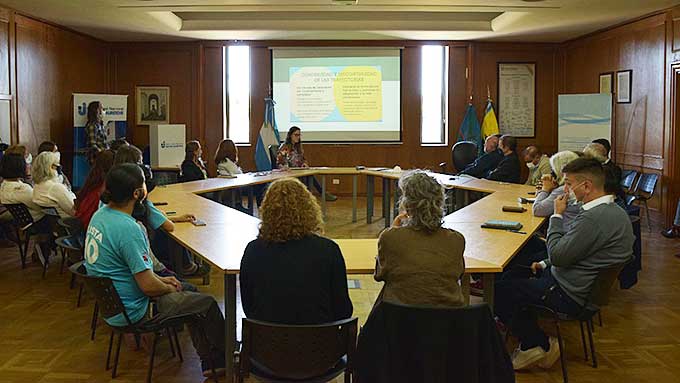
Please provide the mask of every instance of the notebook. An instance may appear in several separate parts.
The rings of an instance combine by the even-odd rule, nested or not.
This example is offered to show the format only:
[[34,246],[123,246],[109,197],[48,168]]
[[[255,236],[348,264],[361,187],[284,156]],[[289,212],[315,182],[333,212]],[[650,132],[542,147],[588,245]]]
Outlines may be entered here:
[[496,220],[489,220],[481,225],[482,228],[500,229],[505,230],[519,230],[524,226],[519,222],[514,221]]

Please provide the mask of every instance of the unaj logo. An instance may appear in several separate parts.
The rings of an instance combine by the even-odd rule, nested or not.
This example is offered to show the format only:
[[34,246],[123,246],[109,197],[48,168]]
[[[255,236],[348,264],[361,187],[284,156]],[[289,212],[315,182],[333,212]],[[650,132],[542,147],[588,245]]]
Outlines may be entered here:
[[84,116],[87,114],[87,107],[86,103],[83,102],[82,104],[77,107],[78,113],[79,115]]

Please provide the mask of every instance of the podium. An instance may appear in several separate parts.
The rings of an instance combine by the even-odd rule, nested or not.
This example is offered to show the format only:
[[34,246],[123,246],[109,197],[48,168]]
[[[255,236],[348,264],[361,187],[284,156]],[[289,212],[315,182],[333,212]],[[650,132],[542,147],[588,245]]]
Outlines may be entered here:
[[150,126],[150,156],[152,168],[179,168],[185,156],[186,128],[184,124],[160,124]]

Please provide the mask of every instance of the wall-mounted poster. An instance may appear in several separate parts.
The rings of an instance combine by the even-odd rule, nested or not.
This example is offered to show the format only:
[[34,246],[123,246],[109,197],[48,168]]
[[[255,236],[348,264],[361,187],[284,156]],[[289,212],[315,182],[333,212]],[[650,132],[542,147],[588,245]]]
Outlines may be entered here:
[[169,124],[169,96],[170,88],[163,86],[136,86],[136,120],[138,125],[146,125]]
[[611,94],[612,92],[613,73],[611,72],[606,72],[608,73],[604,73],[600,74],[599,79],[599,93],[602,94]]
[[617,90],[616,99],[617,103],[631,103],[632,97],[632,70],[626,70],[622,71],[617,71]]
[[535,137],[535,63],[498,63],[498,102],[499,126],[501,134],[508,134],[517,137]]

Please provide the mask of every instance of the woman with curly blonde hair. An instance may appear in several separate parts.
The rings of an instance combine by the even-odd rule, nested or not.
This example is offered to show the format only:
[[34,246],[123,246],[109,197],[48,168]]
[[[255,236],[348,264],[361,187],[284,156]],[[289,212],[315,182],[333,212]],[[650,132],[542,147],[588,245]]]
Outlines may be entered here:
[[299,180],[292,178],[283,178],[272,183],[267,190],[260,211],[262,221],[258,238],[249,243],[242,258],[240,270],[240,286],[243,309],[248,318],[283,324],[320,324],[350,317],[353,310],[348,294],[345,263],[339,246],[331,240],[321,236],[323,223],[320,208],[315,198]]
[[399,205],[400,213],[395,219],[392,226],[380,235],[378,243],[378,254],[374,279],[386,282],[379,298],[389,302],[413,305],[422,305],[443,307],[460,306],[464,304],[462,293],[458,283],[465,270],[463,254],[465,246],[464,237],[459,232],[442,227],[444,200],[444,188],[424,171],[416,170],[403,174],[399,181],[401,196]]

